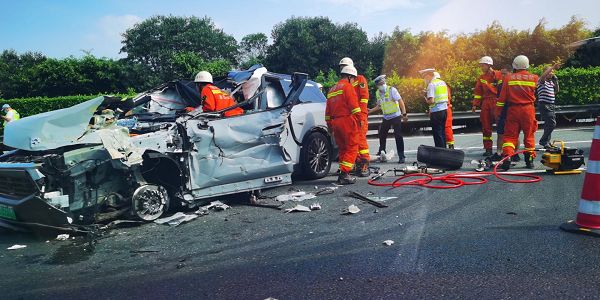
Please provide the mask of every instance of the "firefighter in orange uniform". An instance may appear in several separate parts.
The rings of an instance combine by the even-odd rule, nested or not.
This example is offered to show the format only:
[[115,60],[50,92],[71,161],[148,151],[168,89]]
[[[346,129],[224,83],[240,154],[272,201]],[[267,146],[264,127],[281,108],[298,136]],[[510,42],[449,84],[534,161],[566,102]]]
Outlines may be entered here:
[[492,58],[488,56],[484,56],[478,62],[483,73],[477,80],[474,92],[474,97],[472,111],[473,113],[479,107],[481,107],[480,117],[480,121],[482,125],[483,143],[485,149],[484,156],[490,156],[493,154],[492,150],[493,146],[492,129],[496,119],[495,114],[497,98],[497,87],[500,80],[501,83],[501,72],[492,69],[493,62]]
[[[195,77],[194,81],[196,84],[200,93],[203,112],[213,112],[222,110],[232,106],[237,105],[235,101],[230,95],[213,85],[213,79],[211,74],[206,71],[200,71]],[[244,114],[244,110],[240,107],[224,112],[225,117],[235,116]],[[186,110],[190,110],[187,107]]]
[[[452,115],[451,92],[451,87],[447,84],[446,83],[448,90],[448,102],[447,117],[445,126],[445,130],[446,144],[448,149],[454,149],[455,142],[454,141],[453,130],[452,126],[453,122]],[[441,78],[441,76],[438,72],[434,72],[434,77]]]
[[[358,75],[356,79],[353,83],[353,87],[354,87],[359,100],[359,106],[361,110],[360,116],[362,125],[360,129],[358,154],[357,158],[355,171],[358,176],[363,177],[369,176],[369,163],[370,161],[369,148],[366,137],[368,130],[368,113],[369,89],[367,79],[362,75]],[[348,57],[344,57],[339,64],[340,68],[347,66],[354,66],[353,60]]]
[[336,183],[345,185],[355,183],[356,179],[350,176],[349,174],[353,168],[358,153],[359,131],[361,123],[359,100],[352,83],[356,81],[357,73],[356,69],[352,66],[345,66],[341,72],[341,78],[339,82],[330,89],[327,95],[325,118],[329,130],[333,135],[335,141],[339,148],[339,168],[340,172]]
[[[535,139],[534,135],[537,129],[536,111],[534,105],[535,99],[535,92],[538,80],[538,76],[527,71],[529,67],[529,61],[527,57],[523,55],[519,55],[513,61],[513,66],[515,72],[506,76],[503,80],[503,87],[497,103],[496,112],[496,116],[499,116],[504,105],[508,105],[506,120],[505,130],[503,138],[503,156],[511,156],[515,153],[515,149],[517,144],[520,131],[523,131],[524,135],[525,152],[524,156],[527,168],[534,168],[533,161],[535,157]],[[510,160],[505,160],[501,167],[505,170],[510,169]]]

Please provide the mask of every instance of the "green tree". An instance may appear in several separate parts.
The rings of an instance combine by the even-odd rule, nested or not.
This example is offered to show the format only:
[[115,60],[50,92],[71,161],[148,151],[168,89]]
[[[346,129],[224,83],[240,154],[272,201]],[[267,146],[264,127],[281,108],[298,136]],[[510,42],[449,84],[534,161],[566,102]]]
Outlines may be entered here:
[[268,45],[268,37],[263,33],[253,33],[255,34],[250,34],[243,37],[240,43],[241,53],[241,61],[240,66],[245,69],[255,64],[260,64],[264,62],[267,53]]
[[[208,62],[212,60],[226,60],[232,65],[237,64],[238,51],[236,39],[225,33],[221,29],[217,28],[210,18],[163,16],[154,16],[139,23],[125,32],[123,38],[121,52],[126,53],[129,60],[147,65],[164,81],[171,80],[180,76],[181,69],[177,69],[183,64],[189,63],[198,58]],[[190,53],[196,54],[197,58],[191,58]]]

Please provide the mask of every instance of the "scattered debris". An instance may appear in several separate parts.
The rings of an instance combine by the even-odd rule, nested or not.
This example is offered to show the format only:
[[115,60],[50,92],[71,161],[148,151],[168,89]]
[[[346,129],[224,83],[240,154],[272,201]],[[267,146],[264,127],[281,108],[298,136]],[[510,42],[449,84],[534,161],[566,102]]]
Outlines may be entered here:
[[177,269],[181,269],[185,267],[185,264],[183,263],[178,263],[176,266]]
[[395,199],[399,198],[395,196],[383,197],[377,196],[373,196],[371,197],[366,197],[369,199],[375,201],[386,201],[394,199]]
[[279,300],[277,298],[269,297],[267,298],[263,299],[265,300]]
[[314,194],[317,196],[331,194],[332,194],[340,187],[326,187],[322,188]]
[[394,241],[392,240],[387,240],[383,241],[383,244],[387,246],[390,246],[394,244]]
[[343,214],[355,214],[361,211],[360,210],[356,205],[351,205],[346,209],[344,210]]
[[28,247],[25,245],[20,245],[16,244],[12,246],[7,248],[7,250],[16,250]]
[[295,192],[288,194],[278,195],[275,199],[280,202],[294,201],[298,202],[306,200],[308,200],[316,198],[316,195],[312,193],[307,193],[303,191],[297,191],[299,192]]
[[61,241],[65,241],[69,239],[70,235],[68,234],[59,234],[56,238],[56,240]]
[[322,208],[320,204],[321,203],[314,203],[310,205],[310,210],[321,210]]
[[355,198],[373,205],[377,207],[382,208],[388,207],[388,205],[381,203],[377,201],[372,200],[356,192],[350,191],[345,195],[347,196]]
[[291,208],[285,209],[285,213],[296,212],[310,212],[311,210],[311,208],[301,205],[296,205],[295,207]]
[[225,210],[231,208],[230,206],[220,201],[212,201],[210,204],[202,207],[201,208],[207,211],[212,208],[213,209],[217,211]]
[[189,215],[182,212],[177,212],[177,213],[169,217],[163,218],[158,219],[154,221],[154,223],[161,224],[166,224],[170,226],[177,226],[181,224],[192,220],[197,218],[199,216],[196,214],[189,214]]
[[505,214],[510,215],[517,215],[517,213],[515,212],[508,212]]

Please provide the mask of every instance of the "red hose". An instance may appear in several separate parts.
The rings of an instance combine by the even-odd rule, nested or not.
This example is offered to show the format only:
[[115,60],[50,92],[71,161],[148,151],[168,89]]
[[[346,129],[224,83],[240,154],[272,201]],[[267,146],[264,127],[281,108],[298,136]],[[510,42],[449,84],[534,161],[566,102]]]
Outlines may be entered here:
[[[492,175],[501,180],[510,183],[535,183],[541,181],[542,177],[531,174],[506,174],[498,173],[497,169],[505,160],[510,159],[511,156],[506,156],[495,165],[493,172],[463,172],[455,173],[439,176],[435,176],[428,174],[419,173],[403,175],[399,177],[392,182],[382,183],[372,179],[368,181],[369,185],[384,187],[390,187],[395,188],[405,186],[418,186],[435,189],[449,189],[458,188],[467,185],[478,185],[487,183],[488,181],[487,177]],[[434,185],[430,183],[437,181],[444,183],[446,185]],[[512,177],[529,178],[527,179],[510,179],[506,177]],[[422,178],[405,181],[406,179],[416,177],[420,177]],[[520,151],[512,155],[518,155],[527,151]]]

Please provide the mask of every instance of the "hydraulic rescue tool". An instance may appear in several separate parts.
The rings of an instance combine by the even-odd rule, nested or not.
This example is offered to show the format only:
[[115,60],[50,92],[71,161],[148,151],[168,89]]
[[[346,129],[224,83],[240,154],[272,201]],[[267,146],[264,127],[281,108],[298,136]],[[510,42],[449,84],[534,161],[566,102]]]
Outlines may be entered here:
[[[556,175],[573,174],[580,174],[582,171],[578,169],[585,164],[584,159],[583,150],[565,147],[564,142],[562,141],[553,141],[551,148],[546,149],[546,152],[542,156],[541,163],[550,168],[546,171]],[[558,143],[560,147],[554,146]]]

